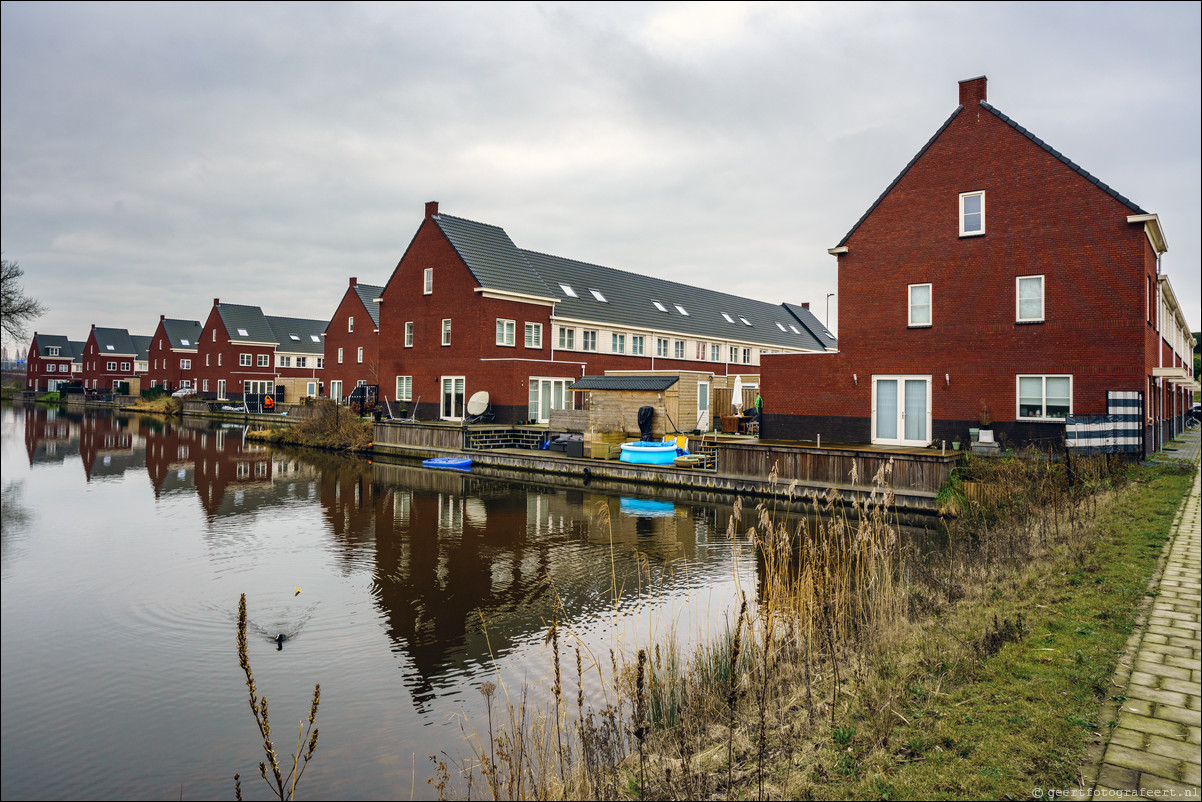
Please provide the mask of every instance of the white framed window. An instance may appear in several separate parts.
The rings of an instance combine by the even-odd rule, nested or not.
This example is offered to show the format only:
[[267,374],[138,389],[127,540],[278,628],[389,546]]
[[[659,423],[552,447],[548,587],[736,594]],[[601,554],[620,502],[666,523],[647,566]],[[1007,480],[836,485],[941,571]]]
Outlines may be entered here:
[[871,440],[875,444],[926,446],[931,442],[932,408],[932,377],[910,375],[892,376],[872,376],[872,403]]
[[348,333],[353,333],[354,329],[354,316],[348,316],[348,327],[347,329]]
[[645,352],[645,339],[644,335],[631,335],[631,348],[630,353],[633,355],[637,355],[642,356]]
[[362,363],[363,361],[364,350],[363,347],[357,347],[357,363]]
[[744,364],[751,364],[752,360],[752,348],[742,348],[742,360]]
[[715,362],[721,362],[721,346],[718,344],[711,344],[710,351],[710,361]]
[[563,350],[574,350],[575,346],[575,329],[567,327],[560,326],[558,330],[558,347]]
[[706,351],[706,343],[698,341],[696,344],[695,359],[700,361],[705,359]]
[[412,376],[396,376],[396,394],[395,399],[398,401],[412,401]]
[[432,294],[433,276],[433,268],[426,268],[423,273],[423,294],[427,295]]
[[603,303],[607,303],[607,300],[603,294],[599,290],[590,288],[589,291],[596,300]]
[[291,362],[292,360],[290,356],[281,355],[277,355],[277,363],[279,367],[291,367]]
[[448,347],[451,343],[451,319],[442,319],[441,338],[441,344]]
[[1072,375],[1017,375],[1016,380],[1018,420],[1063,420],[1072,413]]
[[268,355],[264,354],[258,354],[257,357],[257,367],[270,367],[270,359]]
[[582,330],[582,338],[581,347],[583,351],[597,351],[597,331],[593,330]]
[[247,367],[252,366],[252,355],[247,353],[243,353],[239,355],[239,362],[240,366]]
[[1039,275],[1035,276],[1020,276],[1016,278],[1016,322],[1025,323],[1042,322],[1044,318],[1044,276]]
[[574,290],[570,285],[564,283],[560,283],[561,290],[563,291],[566,296],[574,298],[578,297],[576,292]]
[[678,304],[674,304],[675,309],[683,316],[689,316],[688,312],[682,305]]
[[316,357],[316,369],[324,369],[324,357]]
[[530,419],[540,423],[548,422],[552,411],[571,408],[571,393],[567,388],[575,381],[570,378],[560,378],[531,376],[528,382],[528,415]]
[[729,362],[734,363],[738,362],[739,351],[738,347],[732,346],[729,349]]
[[191,370],[191,359],[180,359],[180,370]]
[[464,416],[465,376],[444,376],[441,381],[440,418],[447,420],[462,420]]
[[656,300],[651,301],[655,307],[655,308],[662,312],[667,313],[668,309],[660,302]]
[[931,283],[909,285],[908,292],[908,327],[928,327],[932,325],[932,287]]
[[963,237],[984,235],[985,231],[985,191],[959,193],[959,235]]
[[542,324],[538,323],[527,322],[525,325],[525,347],[533,349],[542,349]]
[[611,333],[611,352],[613,353],[620,354],[625,353],[625,347],[626,335],[621,333]]
[[496,345],[512,347],[515,345],[515,320],[496,319]]
[[206,393],[209,392],[209,379],[202,379],[202,391]]
[[669,353],[669,341],[665,338],[656,338],[656,357],[667,357]]
[[685,340],[676,340],[674,343],[674,357],[677,359],[685,359],[686,345]]
[[306,396],[313,397],[317,396],[318,390],[318,382],[314,381],[306,382]]
[[297,368],[307,368],[307,357],[298,356],[295,361]]
[[217,355],[217,366],[221,368],[223,361],[223,354],[219,353]]
[[208,367],[210,366],[210,354],[206,354],[205,359],[205,366]]
[[121,362],[121,372],[128,372],[130,369],[130,362]]
[[731,315],[725,312],[720,313],[727,323],[733,323],[735,322]]
[[337,363],[342,365],[344,356],[344,350],[341,346],[337,350]]
[[404,347],[409,348],[413,347],[414,331],[414,324],[412,320],[405,323],[404,332]]
[[[56,357],[60,355],[60,347],[55,347],[51,346],[47,348],[47,356]],[[160,344],[160,351],[161,349],[161,342]]]

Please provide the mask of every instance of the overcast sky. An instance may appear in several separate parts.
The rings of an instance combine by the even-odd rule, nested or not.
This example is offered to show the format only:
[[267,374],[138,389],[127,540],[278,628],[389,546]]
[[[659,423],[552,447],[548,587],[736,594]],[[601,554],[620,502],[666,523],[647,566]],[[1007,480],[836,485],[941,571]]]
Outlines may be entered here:
[[[2,3],[2,252],[24,268],[26,292],[43,301],[50,311],[30,328],[84,340],[91,323],[152,334],[159,317],[205,319],[213,299],[261,306],[267,314],[328,319],[349,278],[383,285],[423,219],[423,202],[439,200],[441,212],[503,227],[519,247],[772,301],[808,302],[824,320],[828,293],[837,292],[836,261],[828,253],[957,106],[957,81],[987,74],[990,103],[1147,211],[1159,214],[1170,249],[1162,262],[1195,331],[1200,329],[1200,3],[570,4],[270,4]],[[831,327],[837,327],[838,297],[829,301]]]

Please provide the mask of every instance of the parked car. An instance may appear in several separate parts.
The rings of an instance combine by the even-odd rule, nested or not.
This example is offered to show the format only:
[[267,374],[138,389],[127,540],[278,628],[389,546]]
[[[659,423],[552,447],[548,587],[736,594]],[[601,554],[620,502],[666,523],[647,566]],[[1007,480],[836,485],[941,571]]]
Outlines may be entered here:
[[196,395],[196,391],[192,388],[181,388],[171,394],[173,398],[183,398]]

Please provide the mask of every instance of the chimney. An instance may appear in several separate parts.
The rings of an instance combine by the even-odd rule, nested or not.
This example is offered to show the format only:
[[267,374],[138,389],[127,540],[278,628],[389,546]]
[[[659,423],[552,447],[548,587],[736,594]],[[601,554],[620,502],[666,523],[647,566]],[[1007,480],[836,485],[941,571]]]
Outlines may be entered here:
[[801,307],[808,310],[810,307],[810,303],[808,302],[802,302]]
[[160,315],[160,320],[161,322],[165,320],[165,315],[163,314]]
[[350,277],[349,282],[349,286],[353,288],[357,285],[357,277]]
[[961,107],[968,108],[979,105],[979,103],[986,100],[986,86],[987,80],[986,76],[980,76],[975,78],[963,80],[959,82],[959,103]]
[[430,219],[434,216],[438,215],[439,211],[437,201],[430,201],[425,203],[425,215],[426,219]]
[[220,304],[219,298],[214,298],[213,304],[216,306]]

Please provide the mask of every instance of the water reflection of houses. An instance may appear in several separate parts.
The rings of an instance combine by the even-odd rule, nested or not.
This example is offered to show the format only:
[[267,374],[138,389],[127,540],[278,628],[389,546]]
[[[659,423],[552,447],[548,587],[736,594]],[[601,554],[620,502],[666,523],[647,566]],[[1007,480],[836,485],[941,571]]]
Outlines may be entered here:
[[[622,581],[639,561],[631,558],[637,547],[660,581],[677,581],[664,567],[676,557],[695,554],[698,535],[691,515],[634,516],[621,513],[618,499],[576,490],[569,491],[475,478],[469,475],[376,463],[373,467],[374,488],[370,506],[376,517],[376,590],[395,649],[407,656],[414,673],[406,679],[418,705],[434,696],[441,681],[451,683],[469,665],[482,665],[543,634],[559,599],[564,620],[581,620],[610,606],[614,573],[629,591],[639,583]],[[609,507],[612,531],[597,524],[600,508]]]
[[125,473],[140,469],[144,464],[144,442],[138,431],[136,419],[112,415],[84,415],[80,420],[79,432],[80,456],[87,481],[112,479],[122,477]]
[[57,408],[35,405],[26,408],[24,438],[26,452],[31,466],[40,463],[53,464],[62,463],[69,457],[73,457],[79,455],[79,440],[78,421]]

